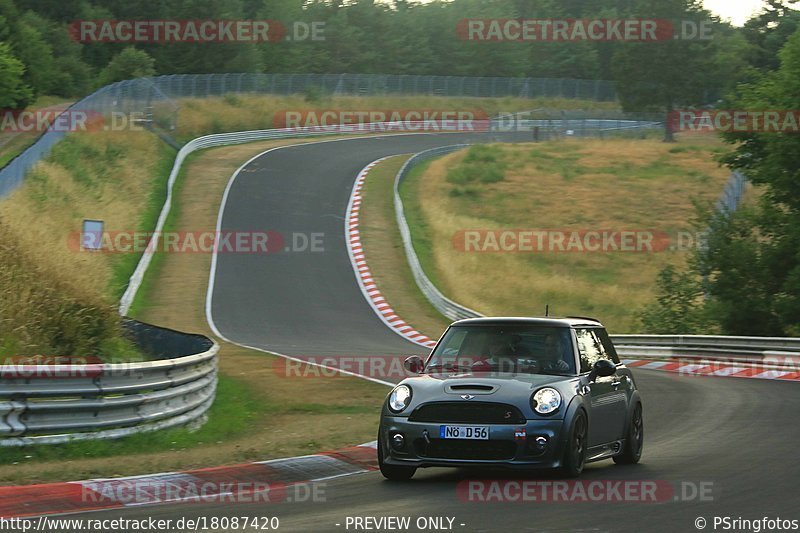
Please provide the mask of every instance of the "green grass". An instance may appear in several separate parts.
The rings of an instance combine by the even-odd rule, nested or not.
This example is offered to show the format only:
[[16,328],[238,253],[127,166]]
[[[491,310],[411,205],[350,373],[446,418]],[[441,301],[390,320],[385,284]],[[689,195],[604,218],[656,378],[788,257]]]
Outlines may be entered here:
[[[129,312],[129,316],[139,316],[145,311],[149,304],[149,298],[163,265],[165,258],[164,253],[159,249],[153,255],[152,260],[132,303]],[[166,197],[168,177],[174,164],[174,159],[165,162],[163,172],[164,178],[158,189],[158,194],[151,197],[150,215],[141,225],[151,232],[155,227]],[[188,156],[185,160],[173,186],[173,202],[163,229],[164,232],[176,231],[175,224],[180,215],[181,206],[177,199],[184,184],[186,170],[197,153]],[[130,272],[132,273],[141,255],[129,254],[134,256],[136,261]]]
[[16,135],[0,145],[0,168],[5,167],[8,163],[34,143],[38,138],[37,136],[28,134],[19,134],[21,135]]
[[[78,441],[55,445],[42,445],[14,448],[3,448],[0,452],[0,463],[25,463],[41,461],[67,461],[79,459],[119,456],[130,456],[145,453],[185,450],[211,443],[232,439],[245,434],[257,418],[266,411],[277,412],[288,412],[280,404],[265,406],[259,403],[251,390],[233,378],[220,376],[218,382],[216,399],[208,414],[208,422],[196,430],[181,428],[138,434],[114,440],[98,440]],[[292,408],[306,409],[301,405]]]
[[433,241],[428,225],[422,213],[420,201],[415,197],[418,193],[418,182],[426,173],[431,162],[427,161],[418,165],[409,172],[401,183],[399,189],[400,196],[403,203],[404,214],[409,226],[413,246],[423,270],[434,285],[439,286],[433,259]]
[[[523,315],[541,313],[548,302],[555,314],[597,314],[616,332],[635,331],[638,311],[649,298],[652,285],[660,266],[686,260],[683,254],[667,252],[649,253],[551,253],[547,252],[467,254],[453,246],[453,238],[460,230],[473,229],[651,230],[672,234],[686,228],[694,210],[693,201],[712,202],[721,192],[727,172],[716,165],[714,157],[719,145],[691,143],[685,151],[655,140],[610,140],[606,139],[489,146],[481,150],[470,149],[446,156],[447,164],[431,162],[411,172],[400,190],[415,249],[426,275],[452,299],[486,314]],[[505,161],[510,162],[501,180],[470,180],[453,188],[453,175],[468,167],[479,168]]]
[[417,330],[432,338],[437,338],[450,322],[437,311],[417,287],[407,260],[396,218],[393,199],[393,185],[397,172],[409,156],[398,156],[378,164],[371,170],[363,188],[359,227],[366,256],[376,283],[381,293],[392,306],[396,313]]
[[[160,147],[158,167],[152,183],[152,187],[145,210],[141,214],[137,227],[138,231],[150,232],[154,230],[167,194],[167,184],[177,151],[163,143]],[[112,265],[112,274],[109,284],[109,290],[113,298],[117,301],[122,296],[142,254],[126,253],[118,255]]]
[[469,187],[469,184],[480,183],[495,183],[503,180],[507,165],[503,152],[497,146],[483,145],[476,145],[469,148],[462,163],[449,170],[446,178],[448,182],[456,186],[450,191],[453,196],[473,194],[477,192],[476,188]]

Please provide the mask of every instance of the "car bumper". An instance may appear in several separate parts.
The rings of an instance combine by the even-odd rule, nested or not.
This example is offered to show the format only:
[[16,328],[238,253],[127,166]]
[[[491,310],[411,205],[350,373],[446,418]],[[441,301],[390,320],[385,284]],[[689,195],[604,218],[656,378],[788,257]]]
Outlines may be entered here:
[[[468,425],[487,425],[489,429],[489,440],[440,439],[440,427],[446,423],[409,422],[407,418],[383,416],[379,435],[384,453],[384,462],[390,465],[420,467],[492,467],[530,469],[537,468],[560,468],[563,455],[562,429],[564,421],[559,419],[549,420],[530,420],[523,424],[510,425],[473,423]],[[404,447],[398,449],[391,444],[395,434],[403,434]],[[536,442],[540,436],[547,441],[543,446]]]

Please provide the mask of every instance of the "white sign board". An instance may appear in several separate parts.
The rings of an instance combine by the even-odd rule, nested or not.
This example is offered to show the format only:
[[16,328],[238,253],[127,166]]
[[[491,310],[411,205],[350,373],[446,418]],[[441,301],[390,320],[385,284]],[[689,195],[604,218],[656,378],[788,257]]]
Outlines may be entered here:
[[84,219],[81,236],[81,249],[96,251],[102,249],[102,239],[104,224],[104,222],[100,220],[94,220]]

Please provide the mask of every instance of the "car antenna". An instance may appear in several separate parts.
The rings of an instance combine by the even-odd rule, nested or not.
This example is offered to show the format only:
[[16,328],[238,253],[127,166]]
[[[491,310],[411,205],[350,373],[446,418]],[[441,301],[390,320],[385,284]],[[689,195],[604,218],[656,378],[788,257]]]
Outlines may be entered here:
[[549,317],[549,304],[546,304],[545,317]]

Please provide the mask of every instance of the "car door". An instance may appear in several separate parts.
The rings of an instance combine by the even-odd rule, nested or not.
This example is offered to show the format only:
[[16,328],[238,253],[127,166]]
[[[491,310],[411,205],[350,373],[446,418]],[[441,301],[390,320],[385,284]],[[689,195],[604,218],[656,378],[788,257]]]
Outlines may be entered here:
[[627,412],[627,388],[618,374],[605,377],[596,377],[593,382],[588,382],[588,374],[595,362],[601,359],[606,359],[618,364],[603,345],[602,341],[595,328],[575,328],[576,338],[582,373],[586,383],[590,400],[589,447],[616,441],[622,438]]

